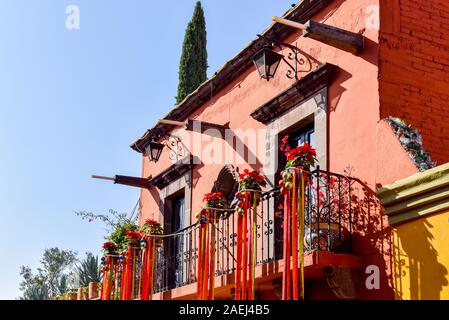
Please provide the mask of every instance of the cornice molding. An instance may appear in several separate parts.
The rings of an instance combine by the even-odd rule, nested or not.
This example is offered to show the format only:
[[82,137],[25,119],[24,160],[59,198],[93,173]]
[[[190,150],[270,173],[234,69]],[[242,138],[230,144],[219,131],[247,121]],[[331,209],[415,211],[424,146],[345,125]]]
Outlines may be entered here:
[[251,117],[260,122],[266,124],[276,118],[288,111],[290,109],[299,105],[300,103],[308,98],[321,89],[329,85],[337,69],[338,68],[334,65],[326,63],[308,74],[296,82],[290,87],[274,98],[252,112]]
[[177,162],[160,173],[149,181],[151,185],[156,186],[160,190],[161,190],[174,181],[180,178],[193,169],[194,166],[193,157],[188,157]]
[[428,215],[436,213],[449,208],[449,163],[448,163],[423,172],[415,174],[407,178],[399,180],[391,184],[379,189],[377,193],[388,217],[390,225],[396,225],[402,223]]

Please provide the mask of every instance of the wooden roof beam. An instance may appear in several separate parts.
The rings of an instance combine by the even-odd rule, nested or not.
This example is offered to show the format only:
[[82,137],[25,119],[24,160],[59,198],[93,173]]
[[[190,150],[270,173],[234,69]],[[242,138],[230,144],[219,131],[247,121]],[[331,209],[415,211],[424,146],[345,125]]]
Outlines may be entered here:
[[304,37],[311,38],[326,44],[351,53],[356,54],[360,53],[364,47],[364,37],[363,35],[321,23],[310,20],[304,24],[286,19],[273,16],[272,20],[281,24],[301,30]]

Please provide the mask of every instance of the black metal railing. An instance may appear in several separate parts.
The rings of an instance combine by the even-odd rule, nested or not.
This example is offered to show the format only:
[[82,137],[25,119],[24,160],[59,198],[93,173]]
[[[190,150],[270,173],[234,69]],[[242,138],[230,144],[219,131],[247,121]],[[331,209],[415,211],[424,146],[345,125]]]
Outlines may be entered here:
[[[304,197],[304,238],[297,241],[304,241],[305,251],[322,250],[350,253],[352,249],[353,219],[354,208],[360,204],[360,191],[364,188],[359,180],[346,176],[318,169],[304,175],[305,182]],[[196,277],[198,253],[198,226],[194,225],[184,231],[176,237],[164,239],[156,254],[156,273],[154,292],[161,292],[180,287],[196,282]],[[256,221],[257,225],[256,250],[257,254],[256,259],[258,265],[282,258],[283,236],[283,205],[284,197],[277,188],[263,193],[257,211]],[[224,275],[234,272],[236,267],[237,214],[229,213],[221,217],[217,225],[216,260],[216,275]]]

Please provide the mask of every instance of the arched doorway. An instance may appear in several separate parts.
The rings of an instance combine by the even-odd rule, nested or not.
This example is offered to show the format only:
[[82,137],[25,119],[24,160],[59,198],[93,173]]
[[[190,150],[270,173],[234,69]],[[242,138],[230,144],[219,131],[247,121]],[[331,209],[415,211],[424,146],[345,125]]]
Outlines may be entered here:
[[213,187],[212,192],[222,192],[224,196],[227,200],[229,204],[231,203],[234,198],[235,193],[238,191],[239,179],[239,175],[237,171],[234,166],[229,164],[224,166],[221,170],[215,182]]

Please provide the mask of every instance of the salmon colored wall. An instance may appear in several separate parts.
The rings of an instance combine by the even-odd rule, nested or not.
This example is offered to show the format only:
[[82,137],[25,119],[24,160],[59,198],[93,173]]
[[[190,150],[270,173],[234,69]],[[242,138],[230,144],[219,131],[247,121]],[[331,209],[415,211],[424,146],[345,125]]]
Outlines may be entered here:
[[449,142],[449,116],[447,111],[449,102],[449,1],[445,0],[430,0],[426,1],[406,0],[380,0],[381,27],[380,32],[380,54],[379,71],[381,103],[381,117],[393,116],[401,118],[420,130],[424,141],[424,148],[429,151],[433,160],[441,164],[449,162],[449,150],[446,146]]
[[[327,62],[338,66],[340,70],[329,88],[329,107],[328,166],[333,172],[342,173],[350,166],[353,175],[366,182],[373,194],[377,183],[389,180],[382,177],[383,172],[376,169],[383,165],[393,165],[379,163],[379,159],[393,161],[404,158],[404,150],[400,148],[392,148],[388,159],[384,154],[378,157],[378,127],[380,119],[378,76],[378,30],[371,28],[366,29],[367,7],[379,5],[378,0],[335,0],[311,20],[322,22],[354,32],[362,32],[366,38],[366,47],[360,56],[356,56],[299,35],[299,30],[283,41],[295,44],[313,58],[302,75],[306,74],[320,65]],[[285,62],[281,64],[275,78],[268,82],[260,78],[253,66],[221,91],[214,93],[212,100],[188,117],[218,124],[229,122],[231,129],[246,128],[261,129],[265,126],[249,116],[251,112],[290,86],[294,82],[285,76],[286,68]],[[374,227],[359,234],[355,247],[356,253],[360,255],[364,266],[375,263],[384,266],[391,265],[391,254],[387,255],[379,248],[384,248],[383,241],[388,232],[379,206],[368,212],[369,217],[363,220],[368,226],[373,218],[378,222]],[[225,163],[196,166],[193,175],[192,219],[201,208],[203,194],[211,191],[214,182]],[[142,218],[159,218],[159,193],[157,189],[142,190]],[[172,164],[168,159],[168,150],[164,150],[159,163],[149,163],[147,159],[143,159],[143,177],[154,176]],[[361,298],[392,298],[391,267],[385,267],[384,285],[379,292],[362,292]],[[410,175],[410,165],[403,168],[395,166],[397,177],[404,177]],[[175,133],[185,142],[189,141],[193,134],[180,130]],[[242,170],[250,166],[235,164]],[[259,170],[259,164],[252,167]],[[208,142],[204,142],[203,147],[207,146]]]
[[417,167],[404,150],[400,142],[392,130],[390,125],[385,119],[379,122],[377,129],[377,165],[376,182],[378,186],[382,186],[412,175],[419,172]]
[[394,282],[395,294],[395,299],[411,300],[449,300],[449,253],[448,249],[449,237],[448,228],[449,210],[441,213],[411,221],[398,226],[394,230],[394,251],[395,273],[396,277]]
[[[298,47],[313,57],[311,64],[303,75],[326,62],[337,65],[341,69],[329,89],[330,118],[329,157],[330,170],[342,173],[347,166],[353,166],[353,174],[375,187],[376,177],[375,171],[376,163],[376,131],[379,118],[379,102],[377,80],[377,30],[367,30],[363,33],[367,38],[366,48],[361,55],[356,56],[321,43],[312,39],[304,38],[297,31],[284,41],[292,44],[297,43]],[[245,128],[261,129],[266,127],[249,116],[252,111],[272,98],[295,82],[285,77],[286,63],[281,63],[275,78],[268,82],[260,78],[253,66],[224,89],[215,93],[212,101],[204,105],[189,117],[205,121],[221,124],[229,121],[231,129]],[[312,19],[355,32],[365,29],[366,11],[367,6],[378,4],[377,0],[336,0]],[[224,164],[202,166],[195,173],[195,194],[201,194],[210,191],[219,171]],[[143,176],[155,175],[172,164],[168,159],[168,150],[164,150],[159,162],[150,164],[147,159],[143,160]],[[143,191],[143,213],[149,215],[155,203],[150,201],[148,191]],[[199,210],[202,200],[195,196],[193,210]],[[179,130],[176,135],[189,134]],[[243,170],[244,165],[238,165]],[[208,146],[206,141],[203,146]]]

